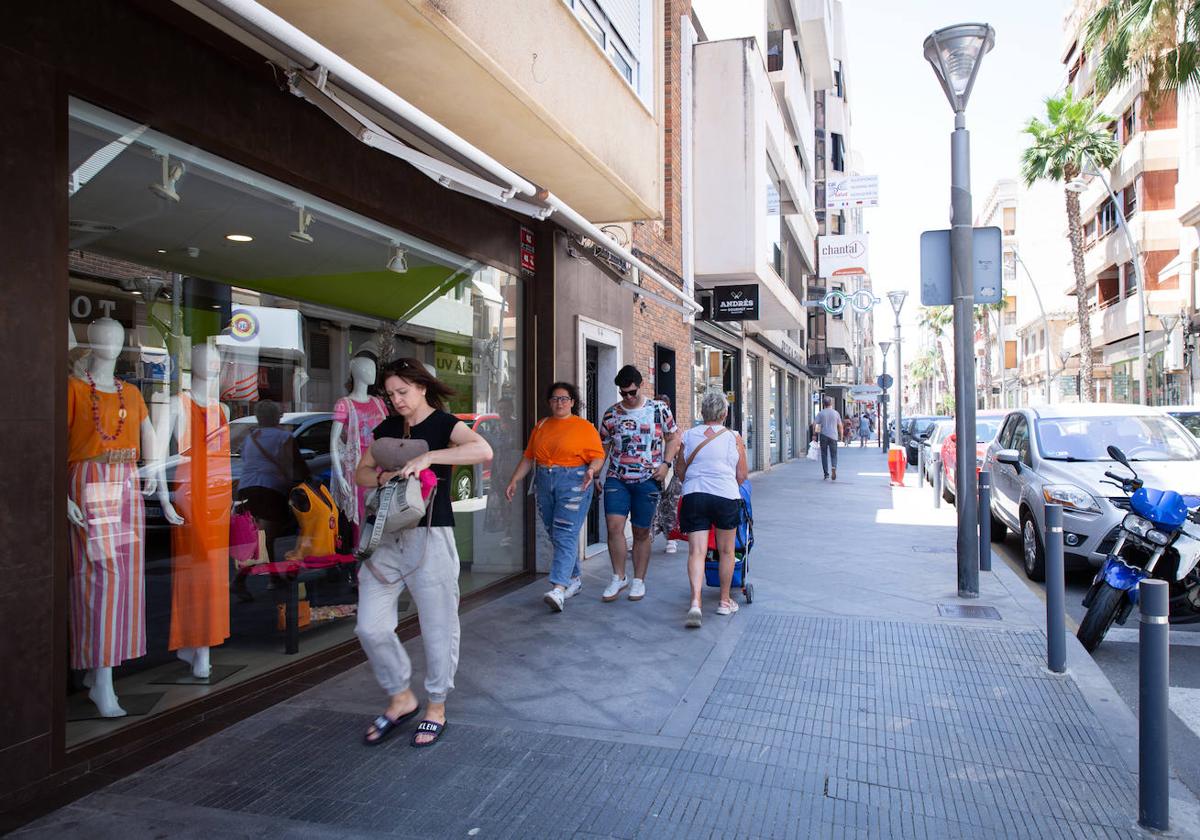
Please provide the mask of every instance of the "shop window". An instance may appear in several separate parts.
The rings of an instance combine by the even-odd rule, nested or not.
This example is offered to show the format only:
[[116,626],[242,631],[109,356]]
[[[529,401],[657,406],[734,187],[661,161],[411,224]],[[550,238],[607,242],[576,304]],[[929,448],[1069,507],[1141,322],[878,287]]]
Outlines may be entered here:
[[[393,358],[416,357],[455,391],[446,408],[490,439],[493,461],[455,470],[445,491],[451,494],[464,594],[524,571],[524,505],[508,505],[497,491],[521,457],[522,314],[508,302],[520,299],[518,278],[427,243],[93,106],[72,100],[69,123],[69,359],[66,430],[70,524],[67,746],[77,746],[354,639],[357,594],[352,532],[363,525],[363,497],[348,481],[374,426],[388,414],[376,372]],[[330,499],[350,521],[339,529]],[[401,598],[402,618],[414,612],[410,599]]]

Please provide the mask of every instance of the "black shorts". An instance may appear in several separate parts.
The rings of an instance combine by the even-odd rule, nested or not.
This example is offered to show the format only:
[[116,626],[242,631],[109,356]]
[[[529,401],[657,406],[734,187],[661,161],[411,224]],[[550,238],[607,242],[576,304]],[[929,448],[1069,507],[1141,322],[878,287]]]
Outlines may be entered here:
[[706,493],[690,493],[683,496],[679,517],[679,528],[682,533],[707,532],[711,526],[721,530],[732,530],[739,526],[741,499],[730,499]]

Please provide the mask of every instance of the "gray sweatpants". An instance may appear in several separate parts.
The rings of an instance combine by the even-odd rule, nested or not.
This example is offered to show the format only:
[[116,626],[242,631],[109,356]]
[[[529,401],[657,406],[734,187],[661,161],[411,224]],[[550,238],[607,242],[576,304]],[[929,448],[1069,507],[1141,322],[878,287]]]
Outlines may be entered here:
[[459,615],[459,561],[452,527],[425,528],[419,526],[385,538],[369,560],[360,568],[358,576],[359,595],[356,632],[380,685],[390,697],[408,689],[412,672],[411,663],[397,635],[399,595],[407,588],[416,606],[426,662],[425,688],[430,702],[444,703],[453,686],[459,656],[460,634]]

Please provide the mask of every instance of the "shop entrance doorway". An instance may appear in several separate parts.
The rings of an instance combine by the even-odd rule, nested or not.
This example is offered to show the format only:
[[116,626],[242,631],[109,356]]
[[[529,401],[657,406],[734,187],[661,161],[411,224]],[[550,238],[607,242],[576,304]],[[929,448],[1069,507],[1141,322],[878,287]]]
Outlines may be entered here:
[[[585,404],[583,414],[593,425],[598,425],[606,409],[618,400],[613,380],[622,364],[622,331],[577,315],[577,357],[579,366],[575,381],[581,384]],[[604,523],[602,483],[604,472],[597,479],[599,486],[594,494],[585,525],[585,555],[589,556],[605,548],[607,535]]]

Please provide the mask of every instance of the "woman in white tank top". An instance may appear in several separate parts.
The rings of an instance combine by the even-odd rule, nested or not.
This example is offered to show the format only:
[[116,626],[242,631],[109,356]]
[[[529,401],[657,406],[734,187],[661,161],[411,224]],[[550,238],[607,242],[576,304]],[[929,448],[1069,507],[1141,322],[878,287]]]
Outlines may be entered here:
[[701,404],[702,425],[685,431],[677,458],[677,475],[682,476],[682,501],[679,520],[680,530],[688,535],[689,549],[688,570],[691,587],[691,603],[685,626],[700,627],[702,618],[701,597],[704,580],[704,566],[710,528],[715,528],[719,562],[720,600],[716,611],[718,615],[729,615],[739,609],[730,594],[734,563],[735,536],[740,516],[740,483],[747,479],[748,469],[745,447],[739,435],[723,425],[729,409],[724,393],[713,391],[705,395]]

